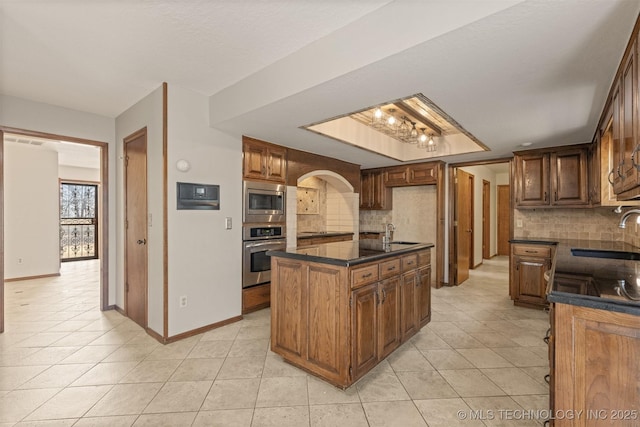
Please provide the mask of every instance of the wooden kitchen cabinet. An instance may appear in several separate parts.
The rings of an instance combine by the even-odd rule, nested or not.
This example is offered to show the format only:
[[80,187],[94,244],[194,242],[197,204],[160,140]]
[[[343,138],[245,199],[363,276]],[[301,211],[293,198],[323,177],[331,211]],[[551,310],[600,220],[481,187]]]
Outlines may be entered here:
[[272,256],[272,324],[271,349],[291,363],[344,388],[354,383],[415,333],[430,320],[430,249],[424,249],[411,253],[387,258],[351,267],[326,264],[306,260]]
[[392,189],[387,187],[384,183],[384,178],[385,172],[379,169],[372,170],[365,170],[361,172],[360,210],[392,210]]
[[416,302],[417,306],[418,328],[419,329],[426,325],[431,320],[431,303],[430,299],[431,291],[431,269],[430,265],[425,267],[421,267],[418,271]]
[[384,184],[388,187],[419,185],[430,185],[437,184],[437,174],[438,162],[427,162],[395,167],[386,168],[386,172]]
[[244,179],[263,180],[285,183],[287,163],[286,149],[282,147],[260,141],[247,137],[243,137],[243,175]]
[[541,150],[523,151],[514,153],[516,166],[515,181],[516,207],[521,208],[536,207],[588,207],[590,203],[589,194],[588,160],[589,156],[590,144],[582,144],[573,146],[559,147],[547,150]]
[[552,252],[552,247],[545,245],[517,244],[511,244],[511,273],[510,277],[511,295],[515,305],[538,308],[545,308],[548,304],[546,298],[546,290],[547,286],[544,275],[551,268]]
[[551,407],[555,413],[582,413],[582,417],[573,419],[560,417],[554,420],[554,427],[612,425],[633,427],[639,425],[640,375],[640,317],[636,315],[558,303],[554,303],[552,313],[551,350]]

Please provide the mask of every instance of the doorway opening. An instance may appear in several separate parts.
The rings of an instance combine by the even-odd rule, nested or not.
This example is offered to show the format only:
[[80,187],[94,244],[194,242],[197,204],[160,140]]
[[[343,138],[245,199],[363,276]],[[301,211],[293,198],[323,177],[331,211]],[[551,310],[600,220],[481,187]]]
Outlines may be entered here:
[[[41,278],[60,275],[61,270],[60,195],[60,181],[87,181],[96,186],[96,213],[94,234],[95,242],[92,251],[98,256],[95,282],[100,296],[99,308],[103,311],[109,309],[108,274],[108,215],[108,145],[104,142],[19,129],[0,127],[0,220],[3,224],[0,240],[0,332],[4,332],[4,282]],[[43,199],[35,194],[47,194],[47,206],[37,205],[33,207],[19,201],[24,200],[41,203]],[[46,223],[46,237],[33,231],[33,225]],[[39,219],[28,221],[28,215],[37,215]],[[16,226],[21,224],[30,227],[25,231]],[[43,253],[36,253],[34,248],[44,249]],[[35,242],[29,241],[35,237]]]
[[[452,164],[449,167],[449,201],[449,284],[456,286],[467,280],[471,271],[497,255],[508,255],[508,239],[513,235],[512,224],[512,211],[510,203],[511,159],[498,159],[489,161]],[[498,197],[501,190],[503,197]],[[506,245],[507,253],[503,253]]]

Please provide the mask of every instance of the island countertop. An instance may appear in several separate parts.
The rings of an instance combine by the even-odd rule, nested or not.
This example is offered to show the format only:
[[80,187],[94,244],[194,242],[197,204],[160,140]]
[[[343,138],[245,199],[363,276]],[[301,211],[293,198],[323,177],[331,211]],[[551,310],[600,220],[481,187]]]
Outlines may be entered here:
[[400,242],[388,244],[383,244],[381,240],[377,239],[364,239],[358,240],[329,243],[298,248],[288,248],[285,250],[276,250],[268,251],[266,255],[279,257],[296,259],[341,266],[352,266],[423,249],[427,249],[433,247],[433,243]]
[[[640,315],[640,300],[634,300],[625,296],[625,292],[633,298],[640,298],[640,262],[636,260],[640,253],[640,249],[627,243],[617,242],[585,240],[530,238],[517,238],[509,241],[513,243],[552,245],[556,247],[547,294],[548,301],[625,313]],[[570,290],[562,285],[562,278],[572,277],[585,279],[586,286]]]

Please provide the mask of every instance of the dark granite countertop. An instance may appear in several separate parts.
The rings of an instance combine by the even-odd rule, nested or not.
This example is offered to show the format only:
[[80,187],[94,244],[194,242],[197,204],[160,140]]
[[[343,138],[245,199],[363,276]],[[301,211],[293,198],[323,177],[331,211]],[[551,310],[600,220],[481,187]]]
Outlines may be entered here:
[[[547,299],[551,302],[555,302],[626,313],[640,315],[640,262],[632,259],[615,259],[607,256],[607,252],[618,252],[626,254],[640,254],[640,249],[627,243],[603,241],[530,238],[532,239],[512,239],[511,243],[545,244],[556,246],[550,285],[547,292]],[[556,274],[580,276],[590,283],[578,293],[569,292],[566,287],[559,291],[559,281],[554,280]],[[625,293],[631,297],[639,299],[636,301],[627,297]],[[575,253],[586,255],[579,256]]]
[[272,256],[297,259],[341,266],[351,266],[373,261],[414,251],[434,247],[433,243],[396,244],[392,243],[384,246],[379,239],[364,239],[360,240],[328,243],[298,248],[288,248],[285,250],[276,250],[268,251],[267,255]]
[[300,239],[319,237],[344,236],[347,235],[352,235],[355,233],[351,232],[326,231],[314,231],[312,232],[298,232],[296,237]]

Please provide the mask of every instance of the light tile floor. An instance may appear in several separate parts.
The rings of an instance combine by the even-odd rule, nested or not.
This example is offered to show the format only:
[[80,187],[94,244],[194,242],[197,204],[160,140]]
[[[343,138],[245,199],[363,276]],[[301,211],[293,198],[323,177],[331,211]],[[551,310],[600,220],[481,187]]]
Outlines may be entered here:
[[548,371],[547,348],[542,339],[549,324],[546,312],[512,306],[508,296],[508,258],[498,256],[471,272],[471,278],[458,288],[432,289],[432,322],[348,390],[342,391],[283,362],[280,357],[269,351],[269,309],[247,315],[242,321],[164,346],[147,335],[138,325],[114,311],[98,311],[97,261],[64,263],[62,277],[6,283],[5,333],[0,335],[0,426],[42,426],[350,426],[539,426],[548,404],[548,387],[543,378]]

